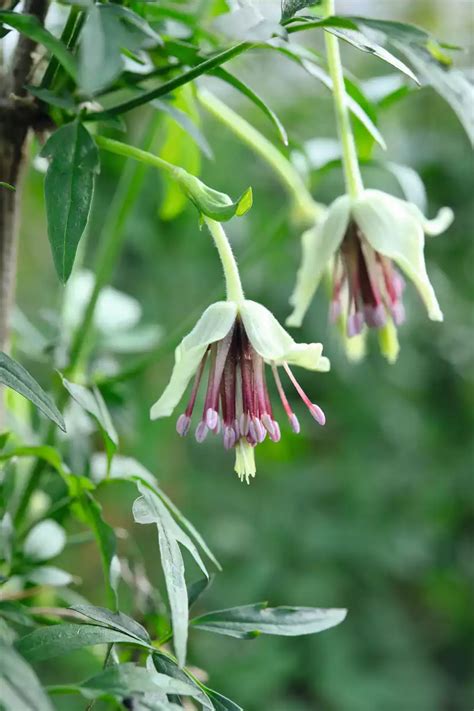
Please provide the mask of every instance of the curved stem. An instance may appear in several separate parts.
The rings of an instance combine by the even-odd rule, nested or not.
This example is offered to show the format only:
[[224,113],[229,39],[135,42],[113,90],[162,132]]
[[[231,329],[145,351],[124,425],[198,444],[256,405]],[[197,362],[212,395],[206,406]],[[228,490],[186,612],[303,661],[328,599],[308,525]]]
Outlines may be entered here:
[[201,88],[197,93],[198,99],[204,108],[227,127],[245,143],[268,163],[278,176],[292,198],[298,214],[305,221],[312,222],[324,211],[324,207],[313,199],[301,177],[287,158],[264,136],[243,118],[235,112],[209,91]]
[[[329,71],[333,84],[333,97],[342,152],[345,180],[347,191],[352,198],[356,198],[363,190],[363,184],[357,154],[356,146],[351,124],[344,81],[343,71],[338,40],[332,33],[325,32],[325,41]],[[335,0],[324,0],[322,6],[325,15],[330,16],[335,14]]]
[[221,223],[215,221],[208,217],[204,216],[204,220],[212,236],[220,258],[224,273],[226,284],[227,299],[238,303],[244,300],[244,294],[236,261],[229,242]]

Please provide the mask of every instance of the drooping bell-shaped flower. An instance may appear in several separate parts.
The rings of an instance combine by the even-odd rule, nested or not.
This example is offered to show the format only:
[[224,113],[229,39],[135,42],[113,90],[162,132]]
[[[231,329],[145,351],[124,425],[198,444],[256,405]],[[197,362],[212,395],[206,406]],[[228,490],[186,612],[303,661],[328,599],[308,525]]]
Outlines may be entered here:
[[328,267],[332,274],[332,292],[330,315],[332,321],[343,320],[348,338],[356,340],[368,328],[379,329],[381,348],[388,361],[395,362],[398,352],[396,327],[404,321],[405,313],[402,298],[405,282],[397,267],[413,282],[426,306],[430,320],[442,321],[443,316],[427,273],[424,256],[424,234],[434,235],[446,230],[454,217],[450,208],[443,208],[435,219],[427,220],[415,205],[380,191],[368,189],[355,198],[345,195],[336,199],[328,209],[325,218],[302,235],[303,254],[295,289],[289,301],[294,308],[286,323],[291,326],[300,326],[314,293]]
[[182,341],[175,351],[175,363],[171,378],[163,394],[151,409],[151,419],[169,416],[180,402],[189,383],[194,376],[188,404],[177,420],[177,431],[182,437],[188,433],[200,385],[208,368],[207,383],[203,410],[195,430],[195,437],[199,443],[211,432],[221,436],[225,449],[235,449],[236,455],[235,469],[241,480],[255,476],[254,448],[268,436],[274,443],[280,440],[280,427],[274,415],[266,382],[265,363],[271,366],[281,402],[293,431],[299,433],[300,426],[286,396],[277,368],[282,367],[314,419],[323,426],[326,418],[320,407],[311,402],[297,381],[290,367],[296,365],[312,370],[329,371],[329,360],[322,355],[322,344],[297,344],[277,321],[271,312],[259,303],[245,299],[237,301],[218,301],[207,308],[193,329]]

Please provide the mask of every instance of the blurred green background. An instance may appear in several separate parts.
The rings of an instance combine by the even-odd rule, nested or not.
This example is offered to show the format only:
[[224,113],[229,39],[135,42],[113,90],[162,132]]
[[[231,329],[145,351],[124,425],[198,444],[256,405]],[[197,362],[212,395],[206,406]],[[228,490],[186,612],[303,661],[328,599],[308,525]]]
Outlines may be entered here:
[[[166,383],[172,367],[172,348],[204,307],[223,293],[218,257],[205,230],[200,233],[192,206],[171,222],[158,218],[163,191],[160,175],[150,170],[126,226],[126,246],[114,275],[113,285],[140,301],[145,321],[163,327],[163,345],[128,379],[104,388],[121,436],[121,453],[135,457],[154,473],[164,489],[204,535],[224,566],[199,608],[210,610],[268,599],[271,605],[290,604],[349,608],[346,622],[318,636],[240,641],[196,631],[191,634],[189,660],[208,671],[211,685],[252,711],[455,711],[472,708],[473,617],[469,570],[472,561],[472,462],[473,355],[472,351],[473,165],[469,143],[454,113],[431,89],[423,89],[383,112],[380,125],[389,147],[385,158],[412,166],[421,174],[428,192],[430,217],[441,205],[451,205],[457,217],[448,233],[427,243],[427,263],[446,318],[443,325],[430,323],[413,288],[406,289],[407,323],[400,329],[401,353],[396,366],[385,365],[374,342],[368,358],[360,365],[347,364],[336,335],[327,325],[327,303],[321,290],[297,339],[323,341],[333,366],[330,375],[299,373],[301,383],[326,412],[327,426],[319,429],[293,397],[303,429],[296,437],[283,422],[281,444],[265,443],[257,449],[257,477],[248,488],[233,474],[233,459],[212,438],[202,445],[175,436],[175,420],[150,422],[147,411]],[[202,126],[217,159],[204,162],[202,175],[208,184],[236,196],[252,184],[255,204],[249,214],[228,224],[248,296],[266,304],[284,322],[300,256],[299,229],[292,223],[288,198],[270,169],[221,126],[202,112]],[[331,97],[320,85],[283,58],[259,51],[232,63],[233,70],[259,92],[279,114],[295,146],[315,137],[335,137]],[[30,321],[43,330],[49,311],[59,308],[63,294],[54,274],[46,236],[41,174],[32,169],[28,177],[19,257],[18,304]],[[469,46],[474,26],[471,1],[417,2],[341,2],[337,10],[415,22],[447,41]],[[155,530],[133,524],[131,512],[132,491],[119,487],[103,502],[106,520],[136,536],[151,580],[163,589]],[[104,156],[83,262],[93,268],[95,252],[124,161]],[[83,579],[77,590],[96,604],[103,604],[99,558],[92,544],[67,550],[62,563]],[[276,142],[265,119],[243,98],[212,80],[207,84]],[[345,63],[357,78],[386,75],[388,65],[344,47]],[[329,203],[344,189],[338,169],[312,179],[316,199]],[[366,184],[400,194],[396,183],[385,174],[366,170]],[[149,114],[145,110],[129,116],[129,140],[134,143]],[[61,674],[69,680],[77,674],[74,656],[61,662]],[[472,64],[472,52],[457,56],[461,67]],[[136,615],[136,603],[125,596],[124,608]],[[317,33],[307,33],[305,43],[320,42]],[[57,708],[76,708],[63,696]],[[40,378],[41,366],[23,359]],[[142,360],[125,356],[125,366]]]

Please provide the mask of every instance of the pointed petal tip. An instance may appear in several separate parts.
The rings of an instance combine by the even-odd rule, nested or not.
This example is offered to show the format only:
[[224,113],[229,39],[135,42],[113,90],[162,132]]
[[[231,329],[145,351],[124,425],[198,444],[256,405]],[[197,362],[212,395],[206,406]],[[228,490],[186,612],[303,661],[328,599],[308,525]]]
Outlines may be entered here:
[[435,218],[431,219],[424,218],[423,225],[424,232],[428,235],[432,236],[436,236],[442,233],[448,229],[454,220],[454,211],[449,207],[446,206],[441,208]]
[[295,310],[293,313],[288,316],[285,320],[285,325],[288,327],[298,328],[301,327],[303,319],[303,315],[301,315],[297,314]]

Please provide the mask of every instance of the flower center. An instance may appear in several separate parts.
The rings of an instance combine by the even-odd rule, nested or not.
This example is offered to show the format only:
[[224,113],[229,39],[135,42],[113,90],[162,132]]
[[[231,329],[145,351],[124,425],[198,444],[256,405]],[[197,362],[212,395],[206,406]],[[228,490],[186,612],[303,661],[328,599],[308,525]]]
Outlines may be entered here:
[[[181,436],[185,436],[189,430],[198,392],[207,361],[210,361],[207,387],[202,415],[195,431],[196,440],[201,443],[211,431],[216,434],[222,433],[224,448],[236,448],[238,459],[244,461],[249,447],[253,448],[268,436],[274,442],[278,442],[281,436],[279,424],[274,418],[266,381],[264,360],[254,349],[247,335],[242,321],[238,317],[229,332],[223,339],[208,346],[197,371],[187,407],[178,419],[176,429]],[[297,381],[286,361],[283,367],[296,390],[314,418],[322,426],[325,422],[324,414],[319,406],[311,402]],[[294,432],[300,432],[299,422],[287,399],[276,365],[272,363],[272,370],[281,402]]]
[[333,290],[330,317],[333,322],[338,319],[346,308],[347,318],[347,332],[349,337],[356,335],[362,331],[364,324],[371,328],[380,328],[385,325],[387,317],[391,317],[397,326],[404,322],[405,314],[401,298],[404,287],[404,280],[394,266],[391,260],[377,252],[371,247],[355,223],[351,222],[347,230],[339,252],[336,256],[334,265]]

